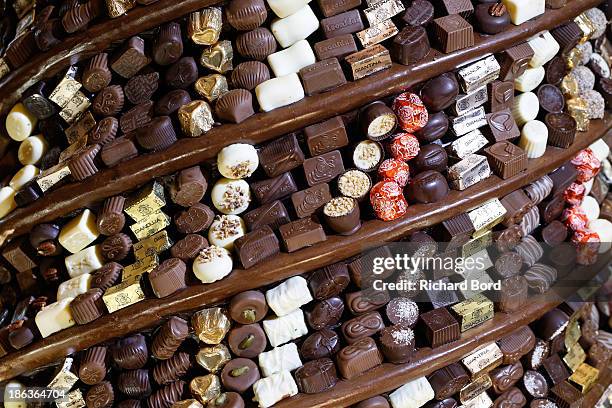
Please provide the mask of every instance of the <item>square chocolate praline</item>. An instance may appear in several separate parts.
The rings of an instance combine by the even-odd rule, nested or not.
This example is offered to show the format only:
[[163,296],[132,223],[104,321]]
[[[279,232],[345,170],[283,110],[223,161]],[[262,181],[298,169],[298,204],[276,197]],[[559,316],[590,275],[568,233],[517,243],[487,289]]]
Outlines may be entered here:
[[435,38],[443,52],[448,53],[470,47],[474,45],[474,38],[473,27],[463,18],[457,14],[450,15],[438,18],[433,21],[434,32]]
[[499,79],[503,81],[512,80],[523,74],[527,68],[529,62],[534,55],[534,51],[528,43],[523,43],[512,47],[504,51],[498,61],[500,64],[500,74]]
[[442,0],[442,4],[445,12],[449,15],[457,14],[466,19],[470,17],[474,12],[474,8],[470,0]]
[[518,138],[521,134],[510,109],[507,108],[499,111],[486,114],[486,119],[487,125],[482,129],[484,135],[488,138],[491,143],[494,143],[505,140],[512,140]]
[[457,340],[460,336],[460,327],[457,321],[446,308],[437,308],[421,315],[421,319],[423,326],[425,336],[429,345],[433,348],[435,348],[447,343]]
[[486,148],[485,149],[485,153],[488,159],[490,165],[496,175],[503,179],[506,179],[514,176],[527,169],[527,159],[526,152],[521,148],[507,141],[502,141]]

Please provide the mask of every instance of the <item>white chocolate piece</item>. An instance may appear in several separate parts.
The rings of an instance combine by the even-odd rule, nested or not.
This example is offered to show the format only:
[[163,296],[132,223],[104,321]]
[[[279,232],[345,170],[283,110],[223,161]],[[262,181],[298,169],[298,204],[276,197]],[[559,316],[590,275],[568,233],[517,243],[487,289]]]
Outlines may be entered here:
[[593,178],[588,181],[584,183],[583,182],[583,186],[585,187],[585,195],[588,195],[592,189],[594,182],[595,178]]
[[612,245],[612,223],[605,219],[596,219],[589,222],[588,225],[588,229],[598,234],[600,239],[599,254],[605,253],[609,250]]
[[543,122],[537,120],[533,120],[528,122],[523,126],[519,143],[519,147],[525,150],[528,159],[537,158],[543,156],[546,150],[548,135],[548,129]]
[[91,273],[100,268],[104,265],[104,262],[100,246],[96,245],[84,249],[74,254],[70,255],[65,258],[65,263],[69,276],[73,278],[82,274]]
[[542,66],[552,59],[559,51],[560,47],[558,43],[550,33],[549,31],[544,31],[528,40],[528,43],[534,52],[534,55],[528,64],[533,68]]
[[211,225],[208,231],[208,240],[210,245],[214,245],[225,249],[229,251],[232,251],[234,247],[234,241],[246,234],[246,226],[242,218],[236,215],[224,215],[220,216],[217,216]]
[[288,47],[300,40],[304,40],[318,29],[319,25],[319,21],[312,10],[309,5],[306,5],[294,13],[284,18],[274,20],[271,24],[270,28],[273,34],[281,46],[284,48]]
[[543,80],[545,75],[545,71],[544,67],[540,66],[535,68],[527,68],[523,74],[514,80],[515,88],[517,91],[524,92],[528,92],[532,91],[538,87]]
[[263,327],[266,334],[272,347],[276,347],[307,334],[308,330],[305,323],[303,311],[301,309],[297,309],[292,312],[284,316],[263,320]]
[[11,109],[6,118],[6,129],[9,136],[16,141],[22,141],[32,134],[32,132],[37,123],[37,119],[22,103],[18,103]]
[[600,214],[600,209],[599,204],[595,198],[586,194],[580,206],[584,211],[586,215],[588,220],[591,221],[598,219]]
[[40,174],[40,170],[34,165],[30,164],[26,165],[16,172],[12,179],[10,181],[8,185],[16,191],[18,191],[25,185],[36,178]]
[[258,402],[260,408],[266,408],[271,406],[283,399],[290,397],[298,393],[297,385],[294,380],[289,371],[282,371],[280,372],[268,377],[260,379],[252,385],[254,394],[253,400]]
[[58,288],[57,293],[57,300],[61,300],[67,298],[73,298],[88,291],[91,286],[91,274],[87,273],[75,277],[61,283]]
[[427,402],[434,399],[435,395],[434,391],[426,377],[420,377],[407,383],[393,392],[389,396],[390,401],[393,408],[417,408],[422,406]]
[[281,77],[293,73],[298,73],[303,68],[315,63],[316,59],[313,51],[307,40],[301,40],[285,49],[271,54],[267,57],[268,63],[273,72],[276,77]]
[[28,404],[24,398],[13,398],[21,392],[25,391],[26,387],[21,383],[13,380],[9,382],[5,385],[3,399],[3,406],[6,408],[27,408]]
[[313,300],[308,287],[307,281],[303,277],[297,276],[289,279],[277,286],[271,289],[266,292],[266,300],[269,306],[274,312],[279,317],[287,315],[297,309]]
[[610,148],[606,142],[602,139],[598,139],[589,146],[589,147],[592,151],[594,155],[598,160],[603,161],[607,158],[610,153]]
[[221,177],[213,187],[211,191],[211,200],[216,209],[225,214],[239,214],[245,211],[249,206],[251,199],[251,195],[249,185],[246,181],[240,179],[238,180],[233,180]]
[[297,347],[295,343],[289,343],[266,352],[260,353],[258,357],[260,366],[263,376],[268,377],[276,373],[283,371],[292,371],[302,366],[303,365],[300,359]]
[[258,85],[255,89],[255,93],[259,104],[262,111],[267,112],[299,101],[305,97],[304,90],[297,74],[293,73],[286,76],[270,79]]
[[72,253],[77,253],[93,242],[99,235],[98,229],[97,228],[96,217],[89,209],[85,209],[82,213],[72,219],[62,227],[58,239],[59,243],[66,249]]
[[225,177],[231,179],[240,179],[250,177],[255,171],[259,164],[259,158],[256,150],[251,144],[235,143],[224,148],[217,154],[217,166],[220,173]]
[[266,0],[269,6],[276,15],[280,18],[284,18],[289,16],[295,13],[301,9],[312,0]]
[[222,279],[232,271],[233,265],[231,254],[226,249],[212,245],[199,252],[201,253],[193,262],[193,266],[192,267],[194,275],[203,283],[211,283]]
[[516,122],[519,127],[529,121],[533,120],[537,117],[539,110],[539,101],[537,96],[532,92],[528,92],[517,95],[514,99],[512,110],[513,116]]
[[42,134],[27,137],[20,145],[18,151],[18,159],[24,166],[29,164],[34,165],[38,163],[42,158],[48,149],[48,144],[46,140]]
[[70,304],[74,298],[65,298],[54,303],[47,305],[39,312],[37,314],[35,318],[35,322],[43,338],[67,328],[75,325],[75,321],[73,320],[70,307]]
[[0,189],[0,219],[4,217],[11,212],[17,207],[16,203],[14,199],[15,195],[15,191],[11,187],[7,186]]
[[[381,161],[383,154],[380,143],[370,140],[363,140],[356,145],[353,154],[353,162],[357,168],[363,171],[370,171],[376,167]],[[379,121],[380,117],[372,121]]]
[[507,9],[513,24],[519,25],[539,15],[544,14],[545,10],[545,0],[502,0]]

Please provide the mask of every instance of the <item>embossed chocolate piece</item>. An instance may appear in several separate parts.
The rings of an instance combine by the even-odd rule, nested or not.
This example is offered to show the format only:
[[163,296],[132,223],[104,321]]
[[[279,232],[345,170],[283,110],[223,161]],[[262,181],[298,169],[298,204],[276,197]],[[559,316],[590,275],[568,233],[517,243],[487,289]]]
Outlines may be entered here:
[[297,191],[297,187],[294,179],[290,172],[286,172],[272,178],[251,183],[251,188],[253,193],[261,204],[265,204],[277,200],[282,199]]
[[308,217],[316,212],[332,199],[328,183],[316,185],[307,189],[296,192],[291,195],[291,200],[297,215],[300,218]]
[[485,148],[485,153],[494,172],[500,177],[504,179],[512,177],[527,169],[527,158],[526,153],[524,150],[508,141],[496,142],[494,145]]
[[421,314],[421,319],[424,329],[426,339],[433,349],[434,348],[453,341],[459,338],[460,334],[460,328],[459,324],[453,316],[444,308],[438,308],[425,313]]
[[344,310],[344,303],[339,297],[332,297],[315,303],[305,314],[307,322],[312,329],[319,330],[325,327],[330,327],[337,324]]
[[522,75],[525,71],[530,61],[534,54],[534,51],[528,43],[523,43],[509,48],[502,53],[500,64],[501,68],[499,78],[504,81],[512,80]]
[[274,177],[300,166],[304,160],[304,154],[299,145],[295,134],[289,134],[264,145],[258,152],[260,163],[266,173],[270,177]]
[[243,218],[249,230],[252,231],[264,226],[268,225],[274,230],[290,221],[286,208],[281,201],[276,200],[261,206],[245,214]]
[[473,29],[471,25],[460,16],[455,14],[434,19],[432,23],[434,27],[435,38],[444,53],[450,53],[465,48],[473,46],[474,40]]
[[280,249],[278,240],[270,227],[266,225],[243,236],[234,241],[234,247],[242,265],[246,269],[280,252]]
[[431,385],[435,393],[435,398],[438,400],[443,400],[450,397],[460,391],[470,380],[470,378],[465,369],[459,363],[453,363],[435,371],[427,377],[427,379]]
[[349,380],[359,375],[367,370],[380,365],[383,361],[382,356],[373,339],[369,337],[365,337],[346,347],[339,351],[336,358],[337,365],[340,372],[343,377]]
[[129,39],[122,49],[114,57],[110,65],[110,68],[119,75],[127,79],[131,78],[150,62],[150,58],[145,55],[144,48],[144,40],[141,38],[136,36]]
[[354,38],[351,34],[344,35],[320,41],[314,44],[313,48],[318,60],[325,60],[331,58],[336,58],[341,59],[348,55],[355,53],[357,51],[357,47]]
[[339,151],[335,150],[312,158],[305,159],[303,164],[306,180],[309,186],[313,186],[317,184],[329,182],[339,175],[344,171],[344,167],[341,156]]

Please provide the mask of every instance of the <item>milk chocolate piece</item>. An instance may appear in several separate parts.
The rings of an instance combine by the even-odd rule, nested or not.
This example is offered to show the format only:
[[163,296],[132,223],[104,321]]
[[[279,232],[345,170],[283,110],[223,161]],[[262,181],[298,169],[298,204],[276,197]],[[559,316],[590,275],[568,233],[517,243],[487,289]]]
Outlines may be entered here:
[[440,172],[432,170],[427,170],[419,173],[410,180],[406,190],[407,197],[410,201],[420,203],[431,203],[439,201],[446,197],[450,191],[445,177]]
[[248,233],[234,241],[234,245],[236,253],[243,267],[247,269],[280,252],[280,248],[278,240],[270,227],[267,225]]
[[107,117],[102,119],[92,128],[87,137],[87,143],[90,145],[94,144],[98,144],[102,146],[111,142],[114,140],[119,126],[119,123],[117,119],[113,117]]
[[153,60],[159,65],[165,66],[174,63],[179,59],[183,52],[183,44],[181,34],[181,29],[179,24],[175,22],[171,22],[160,27],[156,37],[153,43],[152,52]]
[[274,177],[300,166],[304,160],[304,154],[300,147],[295,134],[289,134],[264,145],[258,152],[260,164],[269,177]]
[[415,339],[413,330],[409,327],[403,324],[399,324],[387,327],[386,327],[381,330],[379,339],[381,350],[387,360],[393,363],[408,363],[412,358],[415,352]]
[[503,337],[497,342],[503,354],[503,364],[514,364],[524,355],[528,353],[535,345],[535,336],[532,330],[527,326],[522,326],[511,333]]
[[394,60],[404,65],[411,65],[421,60],[427,56],[431,49],[425,28],[418,26],[407,26],[397,35],[393,38],[392,52]]
[[493,406],[494,408],[507,407],[522,407],[527,404],[527,400],[519,388],[515,387],[512,387],[495,399]]
[[489,374],[491,378],[494,392],[497,394],[502,394],[508,391],[522,378],[524,371],[521,362],[519,361],[512,364],[499,367],[492,370]]
[[325,17],[331,17],[339,14],[346,11],[359,7],[361,4],[361,0],[351,0],[347,1],[331,0],[316,0],[322,12]]
[[327,299],[316,302],[305,314],[306,316],[306,320],[311,328],[315,330],[319,330],[327,327],[331,327],[337,324],[344,310],[344,303],[339,297],[332,297]]
[[198,202],[187,209],[176,214],[174,218],[174,223],[178,231],[185,234],[192,233],[197,233],[209,228],[213,221],[214,217],[214,212],[206,205]]
[[485,153],[489,161],[489,163],[495,174],[504,179],[512,177],[527,169],[527,159],[526,152],[522,149],[506,140],[495,143],[494,145],[485,148]]
[[506,210],[503,222],[507,226],[520,223],[524,215],[532,208],[532,202],[522,190],[516,190],[503,197],[500,201]]
[[23,237],[18,239],[13,240],[4,247],[2,251],[2,256],[19,272],[26,272],[36,267],[37,263],[33,249],[28,244],[27,240]]
[[84,383],[89,385],[93,385],[101,382],[106,375],[107,369],[106,362],[107,348],[100,346],[94,346],[85,351],[81,359],[78,372],[79,379]]
[[364,27],[359,10],[353,9],[321,20],[320,23],[324,36],[328,39],[347,34],[351,34],[363,30]]
[[376,310],[386,305],[390,299],[388,291],[378,291],[370,288],[365,290],[356,292],[346,293],[346,304],[351,313],[355,315],[359,315]]
[[434,35],[443,52],[448,53],[472,46],[474,45],[474,38],[472,26],[460,16],[455,14],[433,19]]
[[229,347],[236,356],[246,358],[254,358],[264,351],[267,345],[265,333],[259,324],[255,323],[236,327],[230,330],[227,338]]
[[263,205],[245,214],[243,218],[249,230],[252,231],[264,226],[269,225],[274,230],[278,229],[281,225],[291,222],[285,207],[281,201],[277,200]]
[[342,325],[342,331],[346,341],[350,344],[354,343],[363,337],[370,336],[381,330],[384,326],[381,315],[377,312],[371,312],[366,314],[355,317]]
[[500,71],[499,79],[503,81],[512,80],[522,75],[525,71],[530,61],[534,54],[534,51],[528,43],[523,43],[507,49],[501,55],[499,63],[501,68]]
[[336,116],[336,117],[320,123],[308,126],[303,130],[310,153],[314,156],[320,155],[345,146],[348,144],[348,138],[343,120],[340,116]]
[[489,101],[488,105],[490,112],[496,112],[512,108],[514,99],[514,81],[493,81],[487,85],[489,96]]
[[218,118],[233,123],[240,123],[254,114],[252,95],[249,91],[242,89],[234,89],[220,96],[217,100],[215,107],[215,113]]
[[421,26],[425,27],[433,20],[434,14],[434,8],[431,2],[424,0],[415,0],[408,8],[407,6],[405,13],[402,18],[405,23],[410,26]]
[[177,291],[186,287],[185,279],[186,267],[185,263],[181,260],[177,258],[169,258],[163,262],[149,273],[149,280],[154,294],[159,298],[165,297]]
[[318,60],[322,61],[331,58],[336,58],[341,59],[348,55],[357,52],[357,47],[354,38],[350,33],[345,35],[339,36],[314,43],[314,51]]
[[87,407],[109,408],[113,405],[114,399],[114,393],[112,384],[108,381],[104,381],[93,386],[88,390],[85,399]]
[[545,117],[545,123],[548,129],[548,144],[552,146],[563,148],[567,148],[571,146],[575,139],[577,127],[576,120],[571,115],[561,112],[556,113],[548,113]]
[[285,247],[288,252],[293,252],[300,249],[326,240],[326,236],[321,225],[310,218],[303,218],[280,226],[279,230]]
[[178,111],[181,106],[188,104],[191,100],[190,96],[185,90],[181,89],[176,89],[170,91],[157,100],[155,107],[155,112],[157,115],[168,116]]
[[144,336],[140,334],[136,334],[131,336],[123,338],[117,341],[111,350],[113,360],[117,366],[126,370],[138,369],[143,367],[146,363],[148,359],[148,350]]
[[152,354],[158,359],[163,360],[169,359],[175,352],[189,333],[189,328],[187,322],[179,317],[173,316],[162,325],[153,339],[151,347]]
[[185,89],[191,85],[197,80],[198,74],[198,69],[194,58],[190,57],[183,57],[169,67],[164,76],[164,80],[167,86],[176,89]]
[[138,151],[133,141],[124,137],[120,137],[103,146],[100,155],[102,162],[108,167],[112,167],[122,162],[129,160],[138,155]]
[[199,166],[195,166],[180,171],[176,177],[175,184],[171,190],[171,197],[174,202],[184,207],[189,207],[194,205],[200,201],[204,195],[207,189],[207,182]]
[[335,150],[315,157],[304,160],[303,166],[306,179],[309,186],[313,186],[317,184],[329,182],[338,176],[345,170],[339,150]]
[[376,366],[380,365],[383,361],[382,356],[376,345],[375,341],[369,337],[365,337],[351,345],[344,348],[338,353],[336,361],[340,372],[344,378],[349,380]]
[[229,312],[232,319],[237,322],[243,324],[249,324],[257,322],[264,318],[268,311],[268,307],[264,296],[261,292],[252,290],[250,291],[243,292],[233,297],[229,305]]
[[251,91],[255,89],[257,85],[270,79],[270,72],[267,65],[258,61],[248,61],[241,63],[235,67],[231,74],[231,81],[234,87],[241,88]]
[[433,348],[435,348],[458,339],[460,335],[460,326],[456,319],[444,308],[438,308],[425,313],[421,314],[421,319],[426,338],[429,345]]
[[33,31],[28,31],[21,34],[8,45],[4,57],[10,68],[17,69],[26,63],[36,50],[36,45],[34,33]]
[[152,96],[159,86],[159,72],[153,72],[147,74],[137,75],[131,78],[125,85],[124,90],[125,95],[132,104],[137,104],[145,102],[151,99]]
[[563,193],[576,179],[578,175],[577,171],[575,167],[571,162],[567,162],[548,175],[553,182],[553,188],[550,194],[553,197]]
[[542,364],[543,369],[544,373],[551,383],[554,385],[558,384],[566,380],[570,377],[570,373],[557,353],[552,355],[545,359]]
[[578,389],[577,389],[567,381],[564,381],[550,388],[550,399],[560,407],[563,408],[577,408],[582,406],[583,396]]
[[231,26],[240,31],[252,30],[258,27],[264,23],[267,17],[267,11],[263,0],[232,0],[226,7],[226,16]]
[[459,406],[456,400],[452,398],[448,398],[441,401],[431,401],[427,403],[422,407],[426,408],[455,408],[459,407]]
[[128,111],[123,114],[120,118],[120,125],[122,132],[126,134],[139,128],[147,124],[151,121],[153,114],[153,103],[150,101],[137,105]]
[[559,44],[562,54],[566,54],[570,51],[580,42],[582,38],[584,33],[576,22],[572,21],[561,25],[554,28],[549,31],[552,36]]
[[442,400],[448,398],[457,393],[466,385],[470,382],[470,377],[464,368],[458,363],[453,363],[435,371],[426,377],[435,392],[435,399]]
[[308,217],[315,213],[320,209],[328,202],[332,199],[328,183],[321,184],[316,185],[307,189],[296,192],[291,195],[291,200],[297,215],[300,218]]
[[224,387],[229,390],[243,393],[249,389],[256,381],[260,379],[260,375],[258,367],[252,360],[244,358],[235,358],[237,359],[230,360],[224,367],[221,373],[221,380]]
[[88,291],[79,295],[72,301],[70,305],[72,316],[77,324],[86,324],[96,319],[101,316],[106,312],[106,308],[102,298],[103,291],[97,287],[89,290]]
[[299,391],[308,394],[312,394],[325,391],[325,390],[334,386],[338,380],[335,366],[332,360],[328,358],[323,358],[311,361],[306,363],[295,371],[295,376]]
[[275,52],[277,47],[276,40],[272,33],[266,28],[260,27],[250,31],[239,34],[236,38],[235,46],[239,54],[248,59],[252,59],[260,61],[264,60],[267,56]]
[[92,110],[96,115],[103,116],[111,116],[120,112],[124,105],[124,92],[120,85],[111,85],[103,89],[95,98],[92,105]]
[[207,239],[200,235],[196,234],[188,234],[182,239],[178,241],[172,246],[170,250],[171,256],[177,258],[181,259],[185,262],[195,259],[199,254],[202,250],[208,247],[208,243]]
[[336,263],[315,271],[311,273],[308,279],[308,284],[315,299],[320,300],[326,299],[339,294],[348,286],[350,280],[347,266],[343,263]]
[[441,5],[445,14],[451,15],[454,14],[458,14],[462,17],[467,19],[474,13],[474,9],[472,3],[468,0],[442,0]]
[[[498,310],[505,312],[513,312],[517,311],[526,303],[528,296],[528,284],[526,279],[521,276],[517,275],[504,279],[502,282],[502,290],[498,304]],[[499,260],[504,257],[515,258],[517,254],[509,252],[503,255],[496,262],[496,267],[497,267]],[[519,272],[522,261],[519,256],[518,262],[515,264]]]
[[286,172],[275,177],[256,182],[252,182],[251,185],[252,192],[261,204],[265,204],[277,200],[282,199],[297,191],[297,186],[290,172]]
[[353,80],[357,80],[391,67],[392,63],[389,51],[379,44],[377,44],[363,50],[356,52],[345,57],[345,62],[349,65],[352,75]]
[[506,140],[516,139],[521,134],[510,109],[506,109],[492,113],[486,114],[487,125],[483,129],[483,133],[493,143]]
[[119,277],[123,268],[119,263],[111,262],[106,264],[101,268],[96,271],[92,276],[91,287],[94,288],[99,288],[104,291],[108,289],[115,284]]
[[145,66],[149,64],[150,60],[145,54],[144,49],[144,40],[141,38],[136,36],[129,39],[121,51],[116,54],[110,66],[112,70],[124,78],[128,79],[134,76]]
[[471,235],[475,231],[473,225],[469,217],[465,212],[459,215],[444,221],[436,226],[434,231],[436,236],[439,241],[448,242],[447,247],[448,250],[459,247],[466,243]]
[[341,67],[336,58],[331,58],[326,60],[320,61],[300,69],[299,74],[300,78],[302,81],[305,93],[309,96],[329,91],[339,86],[346,84],[346,79]]

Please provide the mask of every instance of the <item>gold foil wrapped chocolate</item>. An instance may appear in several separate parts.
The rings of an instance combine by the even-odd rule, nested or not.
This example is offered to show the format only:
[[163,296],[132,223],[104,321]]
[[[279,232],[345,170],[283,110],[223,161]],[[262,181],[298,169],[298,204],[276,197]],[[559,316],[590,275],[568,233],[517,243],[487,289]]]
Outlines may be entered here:
[[137,259],[134,263],[127,266],[123,269],[122,274],[122,281],[133,279],[151,271],[159,265],[159,259],[156,253],[155,254],[145,257],[141,259]]
[[563,56],[566,63],[566,64],[570,70],[574,68],[575,67],[580,65],[582,60],[582,53],[581,49],[575,47],[568,53]]
[[500,365],[503,360],[503,353],[497,344],[493,342],[473,352],[462,359],[462,362],[466,368],[470,371],[472,378],[476,378],[485,373],[489,372]]
[[169,216],[161,211],[156,212],[151,214],[147,217],[130,226],[130,228],[136,237],[140,240],[147,238],[153,235],[169,226],[171,221]]
[[350,67],[353,79],[356,80],[368,76],[392,66],[392,62],[389,51],[380,44],[376,44],[368,48],[349,55],[345,57],[345,61]]
[[158,212],[166,203],[163,186],[159,182],[155,181],[140,189],[136,194],[129,197],[128,198],[125,203],[124,210],[130,217],[136,221],[141,221],[153,214]]
[[468,215],[475,229],[474,237],[482,236],[486,231],[491,229],[502,221],[506,213],[506,209],[497,198],[490,200],[479,207],[468,212]]
[[589,127],[588,106],[586,102],[582,97],[577,97],[566,100],[566,105],[568,113],[576,120],[577,124],[577,130],[582,132],[586,132]]
[[143,240],[136,242],[133,246],[134,254],[137,259],[141,259],[155,255],[167,250],[170,249],[173,243],[166,230],[163,230]]
[[67,356],[56,374],[46,387],[53,389],[62,389],[67,390],[71,389],[78,380],[79,379],[71,370],[73,363],[73,358]]
[[382,22],[373,26],[356,33],[356,35],[364,48],[377,44],[386,40],[396,35],[399,31],[391,19]]
[[188,30],[188,35],[194,43],[201,45],[213,45],[218,41],[222,27],[222,12],[220,7],[211,7],[191,13],[189,17]]
[[82,86],[81,83],[76,80],[69,74],[62,79],[53,91],[49,97],[49,101],[50,100],[58,105],[63,108],[69,103]]
[[186,399],[188,400],[184,400],[178,401],[173,404],[172,404],[171,408],[204,408],[204,407],[200,402],[195,399]]
[[190,382],[190,388],[191,394],[197,398],[201,403],[206,404],[210,401],[216,398],[221,392],[221,386],[220,382],[219,377],[213,374],[208,374],[208,375],[196,377]]
[[460,401],[464,404],[468,401],[473,399],[479,395],[484,392],[492,386],[492,380],[488,374],[484,374],[474,379],[460,390]]
[[198,364],[213,374],[218,371],[232,358],[229,349],[223,344],[216,344],[218,345],[202,347],[196,355],[196,360]]
[[563,356],[563,360],[572,371],[576,371],[581,364],[585,362],[587,356],[584,350],[580,344],[576,343],[572,348],[568,349],[568,352]]
[[69,124],[71,124],[78,118],[88,109],[91,104],[90,100],[82,92],[78,91],[75,94],[59,113],[60,116]]
[[5,59],[4,58],[0,58],[0,80],[10,72],[10,69]]
[[582,393],[582,394],[586,394],[592,387],[596,383],[599,376],[599,370],[583,362],[572,374],[569,378],[568,381],[577,387]]
[[562,80],[560,87],[563,94],[567,97],[577,97],[579,94],[579,89],[578,84],[576,78],[570,75],[566,75]]
[[199,339],[204,343],[213,345],[218,344],[221,342],[231,327],[231,322],[224,310],[217,307],[213,308],[204,309],[195,313],[192,317],[192,325]]
[[492,245],[492,234],[491,230],[485,230],[485,232],[480,236],[472,239],[462,246],[461,251],[463,259],[469,257],[479,252]]
[[56,401],[57,408],[78,408],[85,407],[86,405],[84,398],[80,389],[76,389],[66,394],[64,398],[57,400]]
[[233,49],[230,41],[224,40],[204,49],[200,58],[201,65],[212,70],[222,74],[233,69],[232,61],[233,59]]
[[111,313],[136,303],[145,299],[145,296],[140,283],[140,276],[122,281],[120,284],[113,286],[106,291],[103,296],[103,300],[109,313]]
[[208,102],[212,102],[222,95],[228,92],[228,85],[226,77],[220,74],[212,74],[199,78],[196,82],[194,86],[197,93],[201,96],[205,98]]
[[592,38],[592,37],[596,31],[595,25],[585,13],[582,13],[574,19],[583,33],[583,36],[579,42],[583,43],[587,41]]
[[566,329],[565,334],[564,340],[565,346],[567,350],[571,350],[578,342],[581,336],[581,329],[578,320],[578,316],[571,318]]
[[196,100],[182,106],[181,107],[178,112],[178,116],[182,131],[186,136],[193,137],[199,137],[211,129],[213,125],[214,121],[210,105],[206,101]]
[[109,17],[114,18],[118,17],[124,14],[128,11],[135,7],[136,3],[136,0],[106,0],[106,6]]
[[452,306],[451,309],[460,319],[461,328],[461,332],[468,330],[479,325],[488,320],[492,319],[494,313],[493,302],[483,295],[479,293],[470,298]]
[[82,138],[87,139],[87,135],[90,130],[96,125],[96,121],[90,111],[86,111],[78,120],[65,130],[65,133],[68,143],[71,144]]

